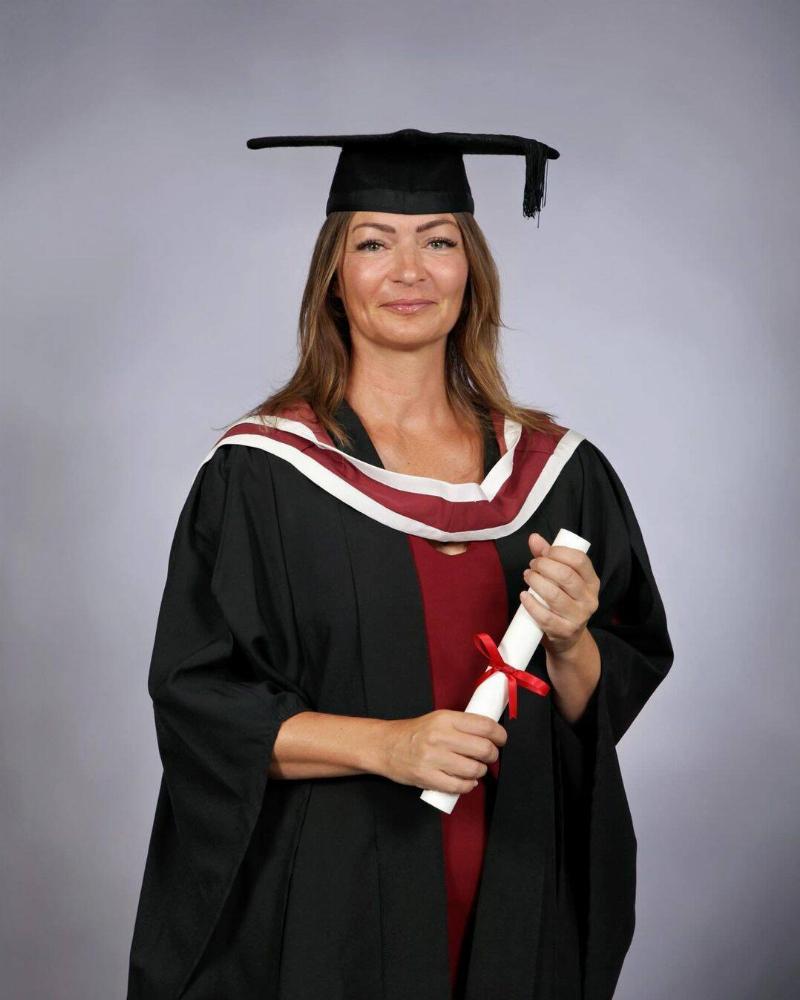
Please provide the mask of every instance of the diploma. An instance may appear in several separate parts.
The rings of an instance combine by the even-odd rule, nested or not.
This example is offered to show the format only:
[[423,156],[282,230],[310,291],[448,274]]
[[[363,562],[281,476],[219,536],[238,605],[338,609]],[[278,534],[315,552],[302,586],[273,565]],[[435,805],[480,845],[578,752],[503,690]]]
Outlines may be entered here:
[[[525,670],[542,638],[543,633],[521,602],[499,646],[495,647],[490,637],[483,632],[475,636],[476,646],[486,652],[490,660],[465,710],[471,713],[481,714],[498,721],[510,701],[512,717],[516,715],[516,688],[518,683],[540,695],[546,695],[550,686]],[[419,797],[427,803],[450,814],[460,795],[426,788]],[[551,545],[568,547],[584,552],[588,551],[590,543],[578,535],[566,529],[561,529]],[[527,592],[546,607],[548,603],[529,587]],[[512,669],[511,676],[499,665],[503,662]]]

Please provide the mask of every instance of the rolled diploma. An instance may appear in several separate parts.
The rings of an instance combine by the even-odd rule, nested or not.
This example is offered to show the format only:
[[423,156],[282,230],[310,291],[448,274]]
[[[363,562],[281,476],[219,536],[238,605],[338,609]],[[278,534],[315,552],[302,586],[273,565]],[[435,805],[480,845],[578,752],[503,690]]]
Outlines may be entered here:
[[[505,662],[520,670],[525,670],[544,635],[521,602],[498,647],[498,651]],[[505,673],[496,670],[476,687],[465,711],[485,715],[495,721],[499,720],[508,702],[508,681]],[[459,797],[458,793],[448,793],[433,789],[424,789],[420,796],[422,800],[446,813],[451,813]],[[584,552],[588,551],[590,543],[577,534],[562,528],[551,545],[568,547]],[[550,607],[530,586],[527,591],[545,606]],[[524,689],[519,688],[521,697]]]

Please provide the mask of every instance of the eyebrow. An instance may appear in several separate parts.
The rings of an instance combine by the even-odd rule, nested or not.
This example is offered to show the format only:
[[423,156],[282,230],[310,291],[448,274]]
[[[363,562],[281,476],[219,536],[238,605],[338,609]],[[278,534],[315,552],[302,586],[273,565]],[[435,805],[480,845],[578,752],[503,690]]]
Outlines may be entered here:
[[[420,225],[416,228],[416,232],[421,232],[442,224],[456,225],[456,223],[446,219],[436,219]],[[352,232],[359,228],[366,227],[376,228],[389,233],[396,233],[395,228],[385,224],[373,223],[362,223],[354,227]]]

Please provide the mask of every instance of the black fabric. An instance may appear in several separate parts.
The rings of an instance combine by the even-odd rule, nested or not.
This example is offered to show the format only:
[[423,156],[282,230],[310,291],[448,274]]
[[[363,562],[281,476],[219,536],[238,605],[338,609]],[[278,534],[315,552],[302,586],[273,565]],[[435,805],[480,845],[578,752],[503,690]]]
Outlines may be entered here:
[[290,146],[340,146],[341,150],[326,205],[326,214],[336,211],[378,211],[408,214],[423,214],[439,212],[474,212],[474,203],[463,162],[463,154],[524,155],[526,167],[522,214],[527,217],[537,216],[546,200],[547,160],[559,158],[559,151],[539,141],[515,135],[444,132],[433,133],[409,128],[390,133],[345,135],[268,136],[248,139],[247,148],[256,149]]
[[[407,538],[328,495],[288,463],[258,448],[225,444],[199,469],[177,522],[148,676],[163,771],[130,952],[127,1000],[302,1000],[318,996],[338,1000],[444,1000],[449,997],[445,888],[439,812],[419,800],[420,789],[370,774],[310,780],[268,780],[267,768],[280,724],[303,709],[355,716],[407,719],[433,710],[421,598]],[[602,585],[600,606],[589,626],[603,656],[600,682],[586,714],[572,727],[554,710],[552,700],[521,691],[517,719],[500,718],[510,737],[503,748],[474,923],[464,1000],[605,1000],[612,996],[634,928],[636,841],[615,748],[673,661],[665,614],[635,517],[619,478],[599,449],[584,439],[539,508],[519,531],[496,540],[513,608],[530,555],[527,538],[534,529],[551,540],[562,525],[585,536]],[[528,669],[547,677],[541,647]]]

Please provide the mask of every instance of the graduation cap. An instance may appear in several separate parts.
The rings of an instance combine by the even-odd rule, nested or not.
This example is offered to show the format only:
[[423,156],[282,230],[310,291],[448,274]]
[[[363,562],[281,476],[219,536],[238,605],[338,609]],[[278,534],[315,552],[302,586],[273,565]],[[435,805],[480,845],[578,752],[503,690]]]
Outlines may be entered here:
[[313,146],[328,145],[341,147],[326,206],[326,215],[336,211],[381,211],[405,214],[426,214],[438,212],[474,212],[474,204],[462,158],[463,154],[524,155],[526,165],[523,210],[524,217],[534,217],[545,203],[547,160],[560,157],[558,151],[536,140],[513,135],[446,132],[431,133],[413,129],[403,129],[392,133],[349,135],[274,136],[248,139],[247,146],[251,149],[285,146]]

